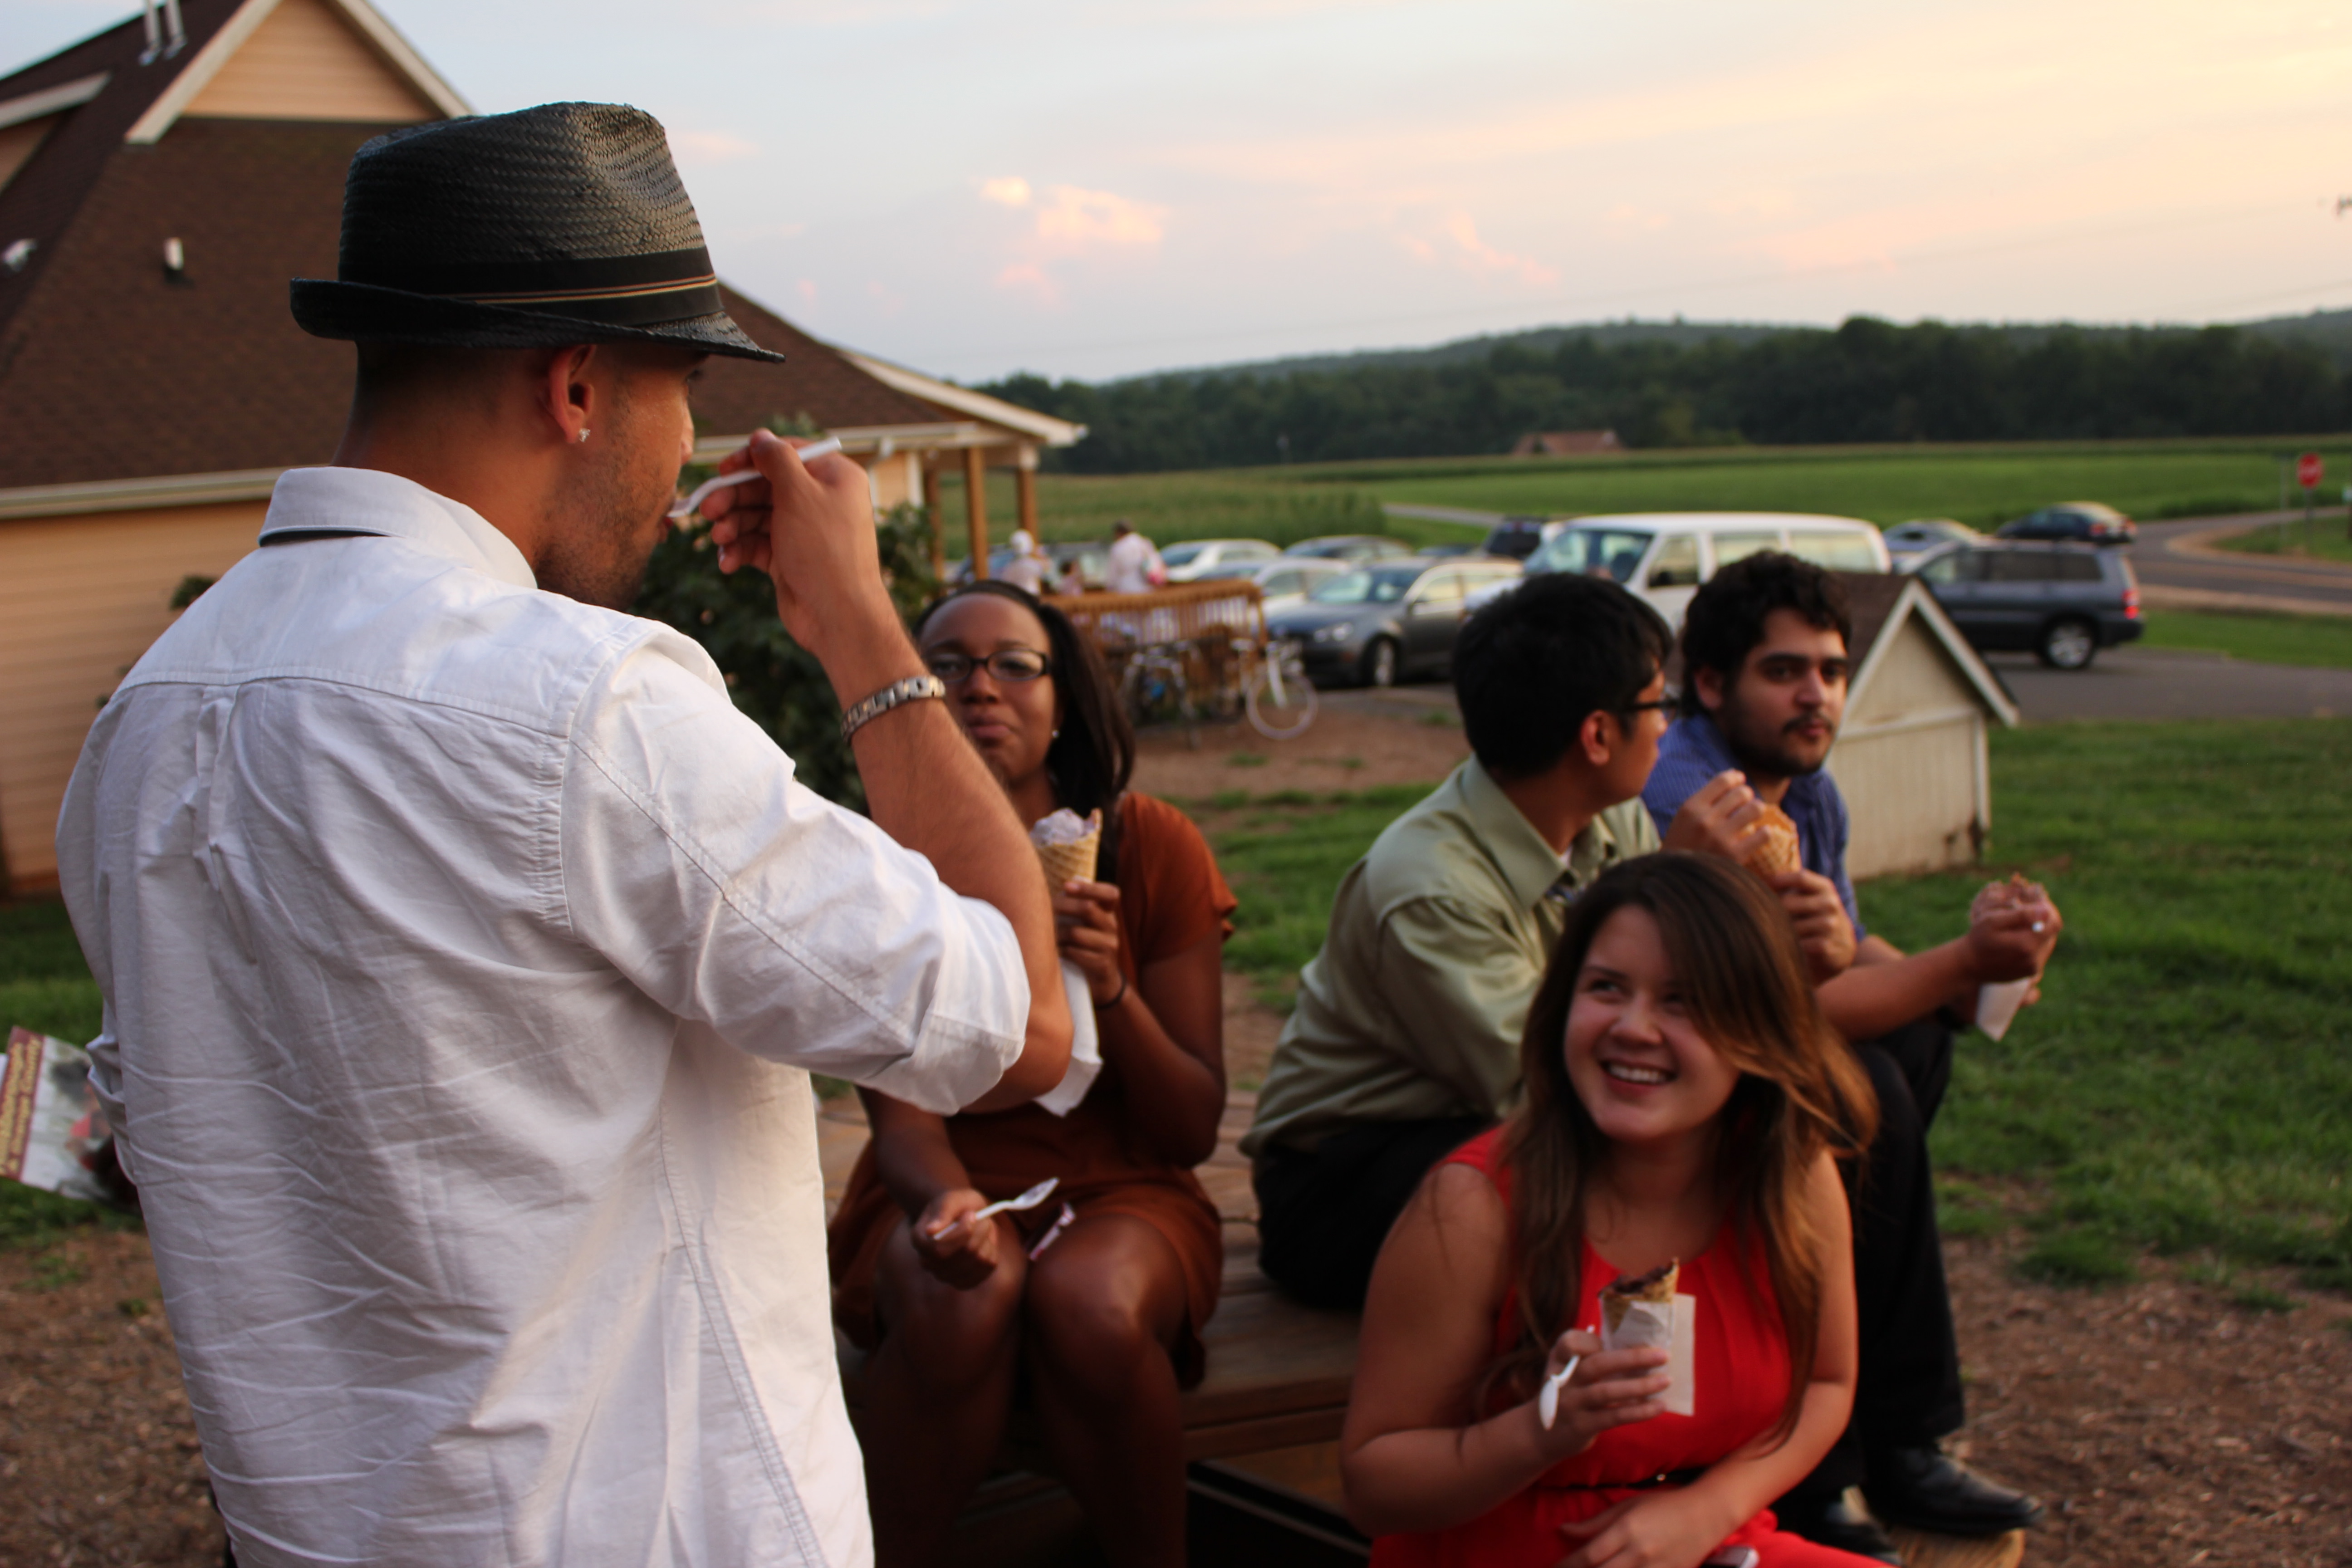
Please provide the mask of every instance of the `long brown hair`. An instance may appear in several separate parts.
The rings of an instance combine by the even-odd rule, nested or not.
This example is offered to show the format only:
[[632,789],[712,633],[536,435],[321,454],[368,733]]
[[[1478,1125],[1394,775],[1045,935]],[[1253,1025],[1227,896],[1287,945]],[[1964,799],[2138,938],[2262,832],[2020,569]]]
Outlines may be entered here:
[[1521,1051],[1525,1100],[1505,1126],[1500,1153],[1511,1177],[1516,1228],[1514,1264],[1519,1320],[1516,1342],[1492,1369],[1489,1381],[1529,1392],[1580,1298],[1586,1205],[1611,1147],[1570,1082],[1564,1037],[1577,981],[1593,940],[1609,917],[1627,907],[1647,910],[1659,927],[1667,959],[1694,1026],[1740,1076],[1716,1124],[1715,1185],[1739,1247],[1760,1250],[1768,1267],[1792,1373],[1777,1438],[1793,1430],[1817,1351],[1822,1238],[1805,1211],[1807,1174],[1824,1148],[1848,1158],[1866,1148],[1876,1129],[1878,1108],[1867,1077],[1822,1016],[1787,917],[1769,891],[1755,875],[1717,858],[1660,852],[1613,868],[1580,896],[1528,1018]]

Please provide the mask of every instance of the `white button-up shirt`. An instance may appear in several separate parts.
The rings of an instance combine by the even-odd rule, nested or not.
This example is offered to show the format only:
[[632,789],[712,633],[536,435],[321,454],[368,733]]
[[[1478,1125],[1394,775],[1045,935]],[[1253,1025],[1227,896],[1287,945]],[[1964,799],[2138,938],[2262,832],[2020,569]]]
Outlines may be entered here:
[[67,900],[107,1003],[93,1072],[138,1184],[206,1460],[246,1564],[858,1564],[871,1556],[861,1467],[835,1373],[810,1069],[856,1080],[941,1113],[984,1093],[1021,1052],[1029,992],[1008,921],[942,886],[928,861],[794,783],[789,760],[733,705],[704,650],[660,625],[540,592],[516,547],[471,510],[383,473],[311,468],[281,479],[264,531],[359,530],[256,551],[204,595],[137,665],[95,723],[66,800],[58,845]]

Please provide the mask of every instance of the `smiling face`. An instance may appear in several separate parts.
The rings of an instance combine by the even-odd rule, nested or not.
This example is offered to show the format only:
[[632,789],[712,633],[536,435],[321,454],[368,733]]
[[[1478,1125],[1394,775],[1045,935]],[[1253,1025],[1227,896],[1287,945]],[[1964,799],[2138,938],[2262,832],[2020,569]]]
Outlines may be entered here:
[[1575,981],[1565,1034],[1565,1057],[1570,1081],[1601,1132],[1614,1142],[1652,1142],[1680,1138],[1706,1126],[1722,1111],[1740,1075],[1698,1031],[1674,975],[1656,920],[1647,910],[1628,904],[1611,915],[1594,934]]
[[1046,630],[1035,615],[997,593],[968,593],[946,603],[931,616],[921,632],[920,651],[928,664],[937,655],[958,655],[973,662],[968,675],[947,689],[951,710],[993,774],[1015,799],[1043,784],[1046,754],[1061,718],[1056,683],[1050,673],[1029,680],[1002,679],[979,662],[997,653],[1020,649],[1051,658]]

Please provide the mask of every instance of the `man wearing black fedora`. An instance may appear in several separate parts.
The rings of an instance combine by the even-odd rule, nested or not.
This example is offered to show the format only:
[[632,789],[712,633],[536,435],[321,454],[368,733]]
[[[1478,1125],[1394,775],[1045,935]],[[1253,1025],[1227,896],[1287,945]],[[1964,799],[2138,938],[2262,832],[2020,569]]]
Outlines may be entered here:
[[282,477],[257,549],[195,604],[132,669],[91,731],[59,822],[64,890],[107,1005],[92,1074],[142,1197],[207,1465],[239,1560],[247,1563],[853,1564],[871,1558],[861,1468],[835,1369],[810,1070],[854,1080],[939,1112],[1024,1101],[1059,1081],[1070,1034],[1045,889],[1018,821],[940,703],[883,589],[862,471],[763,436],[729,464],[759,475],[705,504],[726,564],[766,571],[785,627],[821,660],[841,700],[870,802],[870,821],[814,797],[691,640],[626,614],[691,444],[689,383],[709,353],[772,360],[729,320],[659,124],[625,107],[562,104],[405,129],[362,147],[348,179],[338,279],[293,283],[296,320],[359,348],[351,421],[332,465]]

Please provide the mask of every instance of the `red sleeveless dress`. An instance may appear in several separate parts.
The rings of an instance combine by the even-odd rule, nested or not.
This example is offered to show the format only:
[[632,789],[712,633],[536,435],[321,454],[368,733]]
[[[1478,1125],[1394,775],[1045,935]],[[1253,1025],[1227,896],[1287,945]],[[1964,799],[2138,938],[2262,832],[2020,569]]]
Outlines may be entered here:
[[[1681,1263],[1677,1291],[1696,1300],[1693,1416],[1667,1414],[1606,1431],[1580,1454],[1562,1462],[1486,1514],[1446,1531],[1381,1537],[1371,1552],[1375,1568],[1551,1568],[1582,1543],[1559,1534],[1559,1524],[1588,1520],[1627,1498],[1640,1496],[1661,1476],[1710,1466],[1779,1422],[1791,1374],[1769,1276],[1760,1247],[1742,1241],[1727,1223],[1700,1256]],[[1759,1511],[1724,1540],[1723,1547],[1753,1547],[1762,1568],[1872,1568],[1873,1560],[1821,1546],[1779,1530],[1769,1510]],[[1486,1173],[1510,1207],[1510,1173],[1500,1165],[1498,1128],[1474,1140],[1447,1158]],[[1585,1245],[1576,1324],[1598,1324],[1597,1293],[1619,1273]],[[1515,1339],[1516,1292],[1503,1301],[1495,1330],[1498,1354]]]

